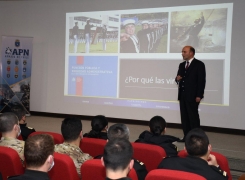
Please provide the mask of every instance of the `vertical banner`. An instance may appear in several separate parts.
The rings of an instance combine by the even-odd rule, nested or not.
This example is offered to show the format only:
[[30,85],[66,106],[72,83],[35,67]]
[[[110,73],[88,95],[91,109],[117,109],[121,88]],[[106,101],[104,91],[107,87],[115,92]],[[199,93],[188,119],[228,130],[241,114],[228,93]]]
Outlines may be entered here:
[[33,38],[27,37],[18,37],[2,36],[2,47],[0,64],[1,68],[0,79],[0,112],[6,112],[11,111],[12,106],[19,105],[25,108],[27,115],[30,111],[30,91],[31,75],[32,53],[32,46]]

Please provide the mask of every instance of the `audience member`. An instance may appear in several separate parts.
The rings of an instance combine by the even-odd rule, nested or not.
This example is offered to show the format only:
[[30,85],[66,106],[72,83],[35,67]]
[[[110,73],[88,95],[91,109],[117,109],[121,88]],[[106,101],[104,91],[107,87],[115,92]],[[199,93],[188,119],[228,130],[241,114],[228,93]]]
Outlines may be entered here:
[[[130,133],[128,127],[124,124],[122,124],[118,123],[120,124],[115,124],[111,126],[110,127],[108,131],[108,142],[109,142],[116,139],[122,139],[129,140],[129,135]],[[148,172],[147,171],[145,166],[143,162],[139,162],[139,161],[134,159],[134,163],[133,167],[135,170],[137,174],[139,180],[144,180]],[[103,155],[95,157],[95,159],[103,157],[101,156]]]
[[18,118],[14,113],[10,112],[7,112],[0,115],[0,132],[2,133],[2,137],[0,141],[0,146],[2,146],[9,147],[15,150],[18,154],[22,163],[23,165],[24,163],[24,146],[25,142],[21,140],[19,140],[16,138],[20,135],[21,131],[19,124]]
[[92,159],[92,158],[89,154],[83,153],[79,146],[80,146],[80,143],[83,136],[82,131],[82,124],[81,120],[77,118],[72,117],[70,118],[66,118],[62,121],[61,130],[64,139],[64,143],[55,145],[55,150],[56,152],[69,155],[72,159],[74,163],[79,176],[81,177],[80,166],[87,160]]
[[19,124],[21,129],[21,135],[24,141],[26,140],[29,135],[30,134],[36,131],[35,130],[35,129],[31,127],[27,127],[26,118],[26,112],[22,106],[18,105],[15,105],[17,106],[13,106],[11,109],[13,113],[14,112],[17,116],[19,120]]
[[137,142],[151,144],[157,145],[163,148],[168,156],[176,156],[177,154],[177,147],[173,144],[172,143],[179,140],[179,138],[169,135],[165,135],[166,131],[166,123],[165,119],[160,116],[154,116],[150,121],[149,123],[150,131],[147,130],[143,132],[139,135],[139,139],[138,139],[134,142]]
[[54,156],[53,158],[54,150],[54,143],[53,139],[50,135],[44,134],[40,134],[29,137],[26,141],[25,144],[24,153],[26,164],[26,169],[24,174],[23,175],[15,176],[8,178],[11,180],[49,180],[48,173],[47,173],[54,165]]
[[217,163],[216,158],[214,155],[210,154],[211,148],[211,144],[209,144],[209,140],[207,136],[204,131],[199,128],[195,128],[188,133],[185,140],[185,148],[188,154],[189,155],[185,158],[175,157],[171,157],[163,159],[158,168],[177,170],[189,172],[197,174],[202,176],[208,180],[223,180],[228,179],[228,178],[225,171],[222,171]]
[[101,157],[102,163],[106,169],[106,176],[107,176],[106,180],[129,180],[131,179],[126,176],[133,167],[134,161],[132,160],[133,154],[133,148],[131,144],[128,140],[124,139],[113,139],[115,140],[110,140],[106,145],[104,149],[104,154],[102,158]]
[[108,125],[108,121],[106,117],[102,115],[98,115],[96,116],[92,119],[91,124],[92,129],[89,133],[85,133],[84,136],[84,137],[95,138],[103,139],[107,140],[107,133]]

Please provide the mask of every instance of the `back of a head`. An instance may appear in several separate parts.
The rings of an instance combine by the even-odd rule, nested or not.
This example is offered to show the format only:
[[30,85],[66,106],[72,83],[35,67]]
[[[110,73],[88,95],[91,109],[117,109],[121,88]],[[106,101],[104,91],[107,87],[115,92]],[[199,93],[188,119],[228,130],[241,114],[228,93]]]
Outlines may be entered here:
[[108,121],[106,117],[102,115],[98,115],[96,116],[92,119],[91,124],[92,130],[96,132],[100,132],[108,125]]
[[76,140],[79,136],[82,130],[82,123],[80,119],[75,117],[68,117],[70,118],[66,118],[62,121],[61,130],[62,134],[65,141],[70,142]]
[[151,133],[153,133],[155,135],[160,136],[166,127],[166,123],[165,119],[160,116],[155,116],[152,118],[151,119],[149,124]]
[[12,131],[13,128],[15,124],[18,124],[18,118],[14,113],[10,112],[7,112],[0,115],[0,132],[2,132],[3,133]]
[[26,142],[25,140],[24,153],[25,159],[27,167],[28,168],[32,167],[33,168],[38,168],[42,166],[45,162],[47,159],[49,155],[53,155],[54,151],[54,141],[52,137],[50,135],[46,134],[38,134],[27,138]]
[[128,140],[124,139],[112,139],[114,140],[110,140],[106,145],[104,149],[104,153],[103,158],[106,169],[109,169],[114,171],[126,169],[130,162],[133,156],[133,148],[131,144]]
[[11,110],[12,112],[16,114],[20,122],[20,120],[21,120],[24,115],[25,117],[26,112],[24,108],[20,105],[16,105],[12,107]]
[[207,154],[208,150],[209,140],[207,136],[203,130],[199,128],[194,128],[196,129],[192,129],[187,135],[185,139],[185,146],[188,154],[192,156],[195,156],[200,157]]
[[110,141],[114,139],[122,138],[123,139],[129,140],[129,133],[130,135],[128,127],[124,124],[118,123],[119,124],[115,124],[109,127],[108,134],[107,132],[108,140]]

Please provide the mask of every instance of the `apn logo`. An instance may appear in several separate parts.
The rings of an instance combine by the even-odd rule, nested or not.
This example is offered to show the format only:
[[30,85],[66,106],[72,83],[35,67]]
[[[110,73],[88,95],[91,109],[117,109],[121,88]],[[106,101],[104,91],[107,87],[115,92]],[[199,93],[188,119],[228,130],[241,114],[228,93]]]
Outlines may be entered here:
[[15,42],[15,46],[18,47],[20,46],[20,41],[17,39]]
[[11,55],[12,54],[12,50],[8,47],[7,46],[5,53],[6,54]]
[[8,47],[7,46],[5,53],[5,54],[10,55],[20,55],[29,56],[29,49],[15,49],[13,50]]

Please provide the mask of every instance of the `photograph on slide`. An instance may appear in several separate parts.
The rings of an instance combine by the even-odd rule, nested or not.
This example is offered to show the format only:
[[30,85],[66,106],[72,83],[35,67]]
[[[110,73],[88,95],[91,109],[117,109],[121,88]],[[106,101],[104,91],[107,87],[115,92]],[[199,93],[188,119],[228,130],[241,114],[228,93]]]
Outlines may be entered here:
[[181,11],[171,12],[171,22],[170,53],[176,53],[185,45],[190,45],[195,47],[197,53],[226,53],[226,42],[227,28],[226,30],[227,24],[227,8],[222,8],[218,9],[207,9],[199,10]]
[[121,23],[120,46],[120,53],[167,53],[167,47],[168,25],[168,20],[169,12],[160,12],[158,13],[153,13],[131,14],[121,14]]
[[111,14],[102,14],[92,13],[84,15],[84,13],[79,13],[82,15],[73,16],[69,16],[68,28],[69,38],[69,53],[118,53],[118,27],[120,26],[119,21],[119,15]]

